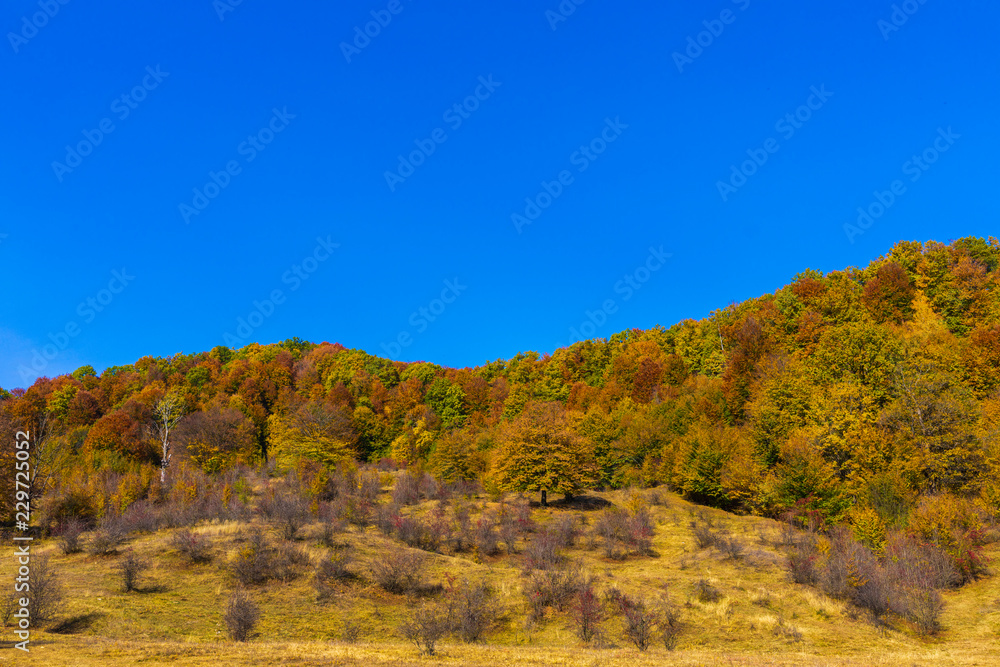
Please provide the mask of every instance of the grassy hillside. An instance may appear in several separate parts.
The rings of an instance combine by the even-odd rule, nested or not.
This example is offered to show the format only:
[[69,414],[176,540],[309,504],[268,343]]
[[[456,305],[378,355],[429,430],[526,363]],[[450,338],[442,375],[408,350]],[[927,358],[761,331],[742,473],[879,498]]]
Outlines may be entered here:
[[[45,665],[223,664],[356,665],[382,664],[517,665],[548,664],[579,665],[801,665],[989,664],[1000,642],[1000,581],[989,577],[946,592],[940,631],[931,638],[921,636],[907,621],[889,615],[876,621],[848,602],[831,599],[814,587],[791,583],[786,561],[791,528],[769,519],[736,515],[692,504],[675,495],[655,490],[602,492],[530,510],[536,530],[519,538],[517,553],[482,557],[473,552],[411,550],[373,526],[349,526],[331,538],[336,549],[352,553],[352,578],[336,583],[327,599],[319,600],[312,582],[313,566],[332,552],[322,541],[323,523],[314,521],[298,529],[294,541],[287,543],[272,522],[204,521],[192,529],[209,541],[213,557],[207,564],[190,563],[172,545],[172,531],[137,532],[112,555],[62,554],[53,538],[36,544],[36,551],[49,553],[68,595],[47,627],[34,635],[30,657],[12,649],[7,628],[0,660]],[[657,643],[641,653],[624,638],[620,617],[603,622],[604,639],[585,644],[574,633],[573,612],[548,609],[543,620],[530,622],[523,586],[527,542],[567,515],[581,518],[580,534],[564,553],[563,566],[579,560],[600,593],[614,586],[629,595],[655,601],[665,592],[676,605],[683,628],[674,652]],[[447,584],[449,576],[489,582],[502,610],[498,624],[479,645],[445,637],[434,657],[424,657],[398,633],[398,625],[423,605],[447,597],[435,584]],[[272,545],[291,544],[311,558],[289,581],[249,587],[263,614],[255,635],[247,645],[227,641],[223,615],[234,581],[230,568],[252,526],[263,526]],[[620,507],[648,504],[654,529],[650,551],[620,560],[606,558],[593,528],[607,503]],[[379,555],[395,548],[418,552],[425,560],[420,569],[424,589],[405,594],[390,594],[371,580],[370,565]],[[115,568],[130,548],[152,562],[136,591],[124,594]],[[727,531],[739,547],[726,554],[715,548],[697,548],[690,523]],[[471,498],[473,518],[498,509],[497,503],[482,495]],[[439,501],[427,500],[403,508],[403,514],[430,517]],[[719,591],[715,602],[698,595],[699,581]],[[344,641],[345,619],[361,631],[355,641]],[[12,576],[12,559],[7,548],[0,577]],[[989,544],[986,554],[996,556],[996,544]],[[381,500],[389,502],[388,484]]]

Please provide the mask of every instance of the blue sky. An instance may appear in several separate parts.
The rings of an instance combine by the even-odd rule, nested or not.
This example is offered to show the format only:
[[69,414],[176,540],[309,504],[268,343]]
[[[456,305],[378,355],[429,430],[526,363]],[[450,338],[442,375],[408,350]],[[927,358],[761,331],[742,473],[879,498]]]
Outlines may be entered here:
[[[997,4],[979,1],[800,3],[720,0],[662,4],[523,0],[466,8],[421,0],[269,3],[261,0],[121,4],[15,0],[4,6],[0,52],[4,149],[0,169],[0,263],[6,270],[0,300],[0,386],[12,388],[89,363],[100,369],[150,355],[198,352],[232,341],[326,340],[396,358],[467,367],[527,350],[550,352],[578,332],[603,337],[625,328],[672,324],[778,288],[807,266],[825,271],[866,264],[899,241],[988,236],[997,217],[998,93]],[[845,232],[860,207],[879,213],[878,198],[886,205],[867,227]]]

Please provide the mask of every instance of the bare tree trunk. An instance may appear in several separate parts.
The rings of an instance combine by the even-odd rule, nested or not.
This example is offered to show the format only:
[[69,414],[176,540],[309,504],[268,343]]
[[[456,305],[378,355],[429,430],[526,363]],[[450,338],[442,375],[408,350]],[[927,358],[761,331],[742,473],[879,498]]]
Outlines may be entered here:
[[541,506],[546,507],[547,505],[547,490],[543,489],[542,491],[541,489]]

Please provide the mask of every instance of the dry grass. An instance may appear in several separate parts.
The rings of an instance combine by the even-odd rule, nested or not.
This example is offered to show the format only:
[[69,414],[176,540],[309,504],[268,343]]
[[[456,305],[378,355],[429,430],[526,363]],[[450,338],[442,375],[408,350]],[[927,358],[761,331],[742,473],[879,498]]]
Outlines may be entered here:
[[[695,546],[687,521],[694,506],[666,493],[666,504],[651,508],[656,528],[651,554],[615,561],[603,557],[601,548],[589,549],[585,538],[566,551],[567,558],[582,561],[599,591],[613,585],[626,593],[653,600],[666,590],[678,605],[685,629],[673,653],[659,645],[642,654],[628,646],[617,619],[605,623],[608,648],[586,648],[574,634],[568,613],[550,612],[544,622],[530,625],[522,592],[521,555],[477,558],[474,554],[425,554],[427,583],[445,583],[446,575],[489,583],[507,614],[485,644],[466,645],[450,637],[439,645],[435,663],[454,665],[547,665],[585,666],[700,665],[989,665],[1000,648],[1000,579],[987,578],[946,594],[942,633],[932,639],[921,639],[903,622],[879,628],[810,587],[790,583],[780,549],[756,536],[778,534],[777,523],[703,509],[758,554],[741,562]],[[152,560],[141,593],[121,594],[113,567],[116,559],[86,554],[62,555],[53,539],[37,546],[49,553],[66,586],[67,602],[55,621],[33,635],[31,655],[13,651],[11,629],[4,630],[0,662],[47,665],[132,665],[136,664],[225,665],[392,665],[429,664],[396,631],[413,598],[389,593],[363,578],[338,583],[333,594],[319,601],[309,575],[252,589],[262,613],[256,637],[242,647],[226,640],[223,614],[232,586],[225,565],[240,545],[236,539],[248,526],[231,522],[202,525],[192,530],[210,537],[218,557],[209,564],[190,564],[169,548],[169,531],[130,539],[129,546]],[[351,528],[337,539],[349,545],[356,563],[366,564],[396,542],[374,529]],[[704,579],[721,592],[717,602],[700,602],[693,586]],[[535,507],[533,520],[543,524],[571,510]],[[363,629],[357,643],[342,642],[345,619]],[[299,543],[316,561],[330,550],[314,540]],[[0,565],[0,582],[12,579],[10,548],[5,548]],[[596,494],[621,506],[627,501],[623,493]],[[429,512],[434,503],[426,502],[406,509],[416,513]],[[993,544],[989,555],[996,559],[1000,545]],[[591,526],[595,512],[583,512]]]

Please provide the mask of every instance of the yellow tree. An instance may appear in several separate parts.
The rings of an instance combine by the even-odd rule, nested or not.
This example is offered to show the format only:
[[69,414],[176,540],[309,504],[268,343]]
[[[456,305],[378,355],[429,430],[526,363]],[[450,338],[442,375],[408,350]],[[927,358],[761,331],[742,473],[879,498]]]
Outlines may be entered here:
[[358,437],[350,422],[350,413],[341,408],[322,403],[307,403],[296,412],[287,416],[275,414],[268,418],[270,449],[281,469],[287,469],[296,465],[300,459],[305,458],[319,462],[329,469],[346,459],[354,457],[353,445]]
[[528,403],[518,417],[501,428],[498,446],[494,454],[492,475],[499,488],[506,491],[540,491],[542,506],[547,505],[547,493],[551,491],[571,496],[592,485],[599,475],[590,443],[570,428],[561,405],[557,403]]

